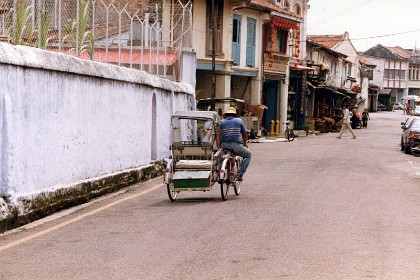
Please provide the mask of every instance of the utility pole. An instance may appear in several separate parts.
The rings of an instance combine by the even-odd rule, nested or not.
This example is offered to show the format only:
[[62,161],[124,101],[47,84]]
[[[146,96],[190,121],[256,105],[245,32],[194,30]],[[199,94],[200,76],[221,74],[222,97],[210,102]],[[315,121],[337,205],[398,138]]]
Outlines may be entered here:
[[215,52],[216,44],[216,26],[217,22],[215,12],[215,0],[212,1],[212,5],[212,31],[212,92],[211,97],[214,98],[216,97],[216,77],[215,64],[216,50]]

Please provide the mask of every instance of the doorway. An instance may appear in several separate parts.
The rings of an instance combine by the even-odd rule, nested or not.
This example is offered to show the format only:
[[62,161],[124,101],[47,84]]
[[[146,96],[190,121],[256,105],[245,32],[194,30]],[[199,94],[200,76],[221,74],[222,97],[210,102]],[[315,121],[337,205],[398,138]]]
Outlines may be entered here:
[[264,82],[263,89],[263,104],[267,106],[268,107],[263,116],[263,120],[262,121],[264,127],[268,132],[270,128],[270,124],[271,120],[276,120],[277,118],[277,109],[278,99],[277,95],[278,89],[278,80],[267,80]]

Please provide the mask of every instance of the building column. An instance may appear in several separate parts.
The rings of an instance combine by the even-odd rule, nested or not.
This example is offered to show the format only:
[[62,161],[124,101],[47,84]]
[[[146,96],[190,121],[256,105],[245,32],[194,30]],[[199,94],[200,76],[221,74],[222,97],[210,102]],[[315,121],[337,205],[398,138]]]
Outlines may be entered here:
[[251,84],[250,101],[250,105],[260,105],[262,100],[262,81],[259,75],[256,77],[251,79]]
[[[407,87],[408,88],[404,88],[403,92],[403,96],[409,95],[409,88]],[[398,100],[398,96],[396,102],[399,102],[401,100]]]
[[219,75],[221,76],[216,76],[216,98],[230,98],[231,96],[231,76],[229,75]]
[[363,103],[362,101],[361,105],[360,103],[362,111],[366,108],[368,108],[368,93],[369,81],[368,77],[363,77],[361,81],[361,98],[365,99]]
[[280,120],[280,130],[281,134],[284,132],[285,128],[284,122],[287,121],[288,98],[289,82],[290,74],[289,67],[287,67],[286,70],[286,75],[285,80],[281,82],[281,86],[279,87],[280,91],[280,111],[279,109],[280,114],[279,118]]

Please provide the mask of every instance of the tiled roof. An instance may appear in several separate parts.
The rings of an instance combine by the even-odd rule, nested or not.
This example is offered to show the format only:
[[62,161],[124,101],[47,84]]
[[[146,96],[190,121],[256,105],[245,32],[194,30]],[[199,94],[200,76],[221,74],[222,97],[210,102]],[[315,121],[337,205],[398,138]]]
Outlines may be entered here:
[[395,60],[408,60],[412,59],[412,55],[411,51],[403,49],[404,48],[398,47],[387,47],[380,44],[375,45],[377,46],[372,47],[363,53],[365,55],[377,57],[381,58],[385,58]]
[[398,47],[386,47],[390,50],[395,53],[404,58],[410,59],[411,57],[411,53],[408,51],[402,48],[397,46]]
[[302,18],[302,16],[292,13],[292,12],[282,8],[271,2],[267,0],[251,0],[250,3],[251,7],[252,5],[256,6],[274,11],[287,15],[299,18]]
[[331,49],[335,46],[343,39],[343,35],[308,35],[307,38],[309,40],[328,48]]
[[[136,52],[132,52],[128,49],[122,49],[120,53],[118,49],[108,49],[108,55],[105,49],[101,48],[96,48],[94,51],[94,61],[116,64],[123,64],[128,65],[132,62],[145,65],[151,64],[156,65],[165,65],[169,66],[173,65],[179,59],[178,54],[171,52],[164,53],[159,51],[158,55],[155,51],[151,53],[147,52],[149,51],[143,53],[138,51]],[[86,59],[90,59],[88,54],[89,53],[85,52],[80,55],[80,57]],[[62,52],[67,54],[69,49],[62,49]]]
[[375,66],[377,65],[367,59],[363,57],[358,57],[359,62],[364,64],[368,66]]

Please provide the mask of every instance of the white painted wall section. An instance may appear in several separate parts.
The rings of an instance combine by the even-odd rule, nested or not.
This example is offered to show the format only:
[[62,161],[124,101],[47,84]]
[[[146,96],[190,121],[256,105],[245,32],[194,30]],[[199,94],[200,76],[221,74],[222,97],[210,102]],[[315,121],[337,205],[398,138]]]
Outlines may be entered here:
[[[194,90],[192,85],[165,80],[138,70],[84,60],[64,55],[31,48],[0,43],[0,183],[1,194],[16,196],[36,193],[71,185],[78,181],[148,164],[152,161],[151,155],[153,146],[159,160],[169,155],[171,114],[177,110],[190,110],[195,105]],[[152,105],[153,95],[156,99],[156,138],[152,139]]]

